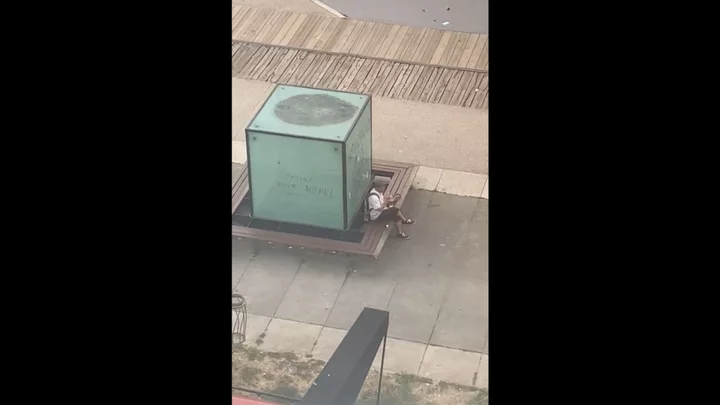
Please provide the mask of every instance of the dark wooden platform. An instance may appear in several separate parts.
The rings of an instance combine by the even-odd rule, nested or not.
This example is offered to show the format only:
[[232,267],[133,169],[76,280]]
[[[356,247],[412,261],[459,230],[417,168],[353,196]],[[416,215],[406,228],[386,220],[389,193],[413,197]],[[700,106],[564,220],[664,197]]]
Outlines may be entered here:
[[[357,243],[285,233],[236,225],[232,225],[232,236],[263,240],[275,243],[326,251],[332,251],[378,257],[383,246],[390,232],[395,232],[393,226],[387,227],[385,222],[370,222],[363,225],[364,236],[361,242]],[[401,194],[402,198],[396,206],[401,207],[417,171],[418,167],[411,164],[374,160],[372,169],[375,176],[390,177],[390,182],[385,195]],[[247,168],[243,165],[233,164],[232,206],[233,215],[249,190]]]
[[406,62],[312,50],[294,49],[289,47],[259,44],[246,42],[233,42],[232,47],[232,74],[236,78],[351,92],[372,94],[374,96],[483,109],[489,109],[489,77],[487,71],[468,68],[456,68],[411,62]]

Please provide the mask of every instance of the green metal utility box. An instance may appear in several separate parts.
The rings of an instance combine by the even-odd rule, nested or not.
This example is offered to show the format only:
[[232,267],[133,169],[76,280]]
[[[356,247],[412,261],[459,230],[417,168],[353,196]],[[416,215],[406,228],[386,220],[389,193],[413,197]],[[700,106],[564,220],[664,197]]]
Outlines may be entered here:
[[277,85],[246,129],[247,158],[252,218],[270,220],[340,230],[348,229],[361,208],[364,196],[370,187],[372,163],[372,124],[371,97],[367,95],[302,87]]

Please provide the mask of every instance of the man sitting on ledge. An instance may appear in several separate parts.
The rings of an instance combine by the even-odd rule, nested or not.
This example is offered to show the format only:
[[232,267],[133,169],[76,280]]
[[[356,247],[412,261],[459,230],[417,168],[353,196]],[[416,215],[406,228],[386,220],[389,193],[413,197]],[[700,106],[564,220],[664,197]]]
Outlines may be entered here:
[[413,220],[405,217],[395,205],[399,200],[402,197],[398,194],[393,197],[386,199],[383,194],[387,189],[389,182],[387,179],[379,177],[373,183],[373,187],[368,196],[369,219],[373,221],[382,221],[393,220],[397,232],[397,236],[406,239],[411,239],[403,230],[402,224],[414,224]]

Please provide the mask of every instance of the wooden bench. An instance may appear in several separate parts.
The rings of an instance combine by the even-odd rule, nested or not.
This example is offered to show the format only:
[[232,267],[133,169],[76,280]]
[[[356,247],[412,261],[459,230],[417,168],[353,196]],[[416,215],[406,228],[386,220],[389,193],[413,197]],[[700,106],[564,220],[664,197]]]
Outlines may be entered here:
[[[363,225],[364,235],[362,241],[357,243],[292,234],[235,225],[231,226],[233,236],[262,240],[282,244],[326,251],[334,251],[362,255],[372,256],[377,259],[383,246],[390,232],[394,232],[391,227],[386,227],[386,222],[368,222]],[[418,168],[411,164],[374,160],[372,168],[374,176],[390,177],[390,181],[385,195],[401,194],[402,198],[396,206],[400,208],[409,190]],[[233,164],[232,206],[233,215],[249,190],[247,168],[243,165]]]

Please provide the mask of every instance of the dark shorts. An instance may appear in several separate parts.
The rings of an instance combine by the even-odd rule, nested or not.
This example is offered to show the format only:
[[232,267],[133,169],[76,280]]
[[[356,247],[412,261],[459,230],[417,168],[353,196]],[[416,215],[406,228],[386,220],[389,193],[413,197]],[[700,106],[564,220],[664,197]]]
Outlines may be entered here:
[[378,217],[375,221],[381,221],[394,220],[398,215],[399,209],[395,207],[391,208],[389,208],[383,211]]

